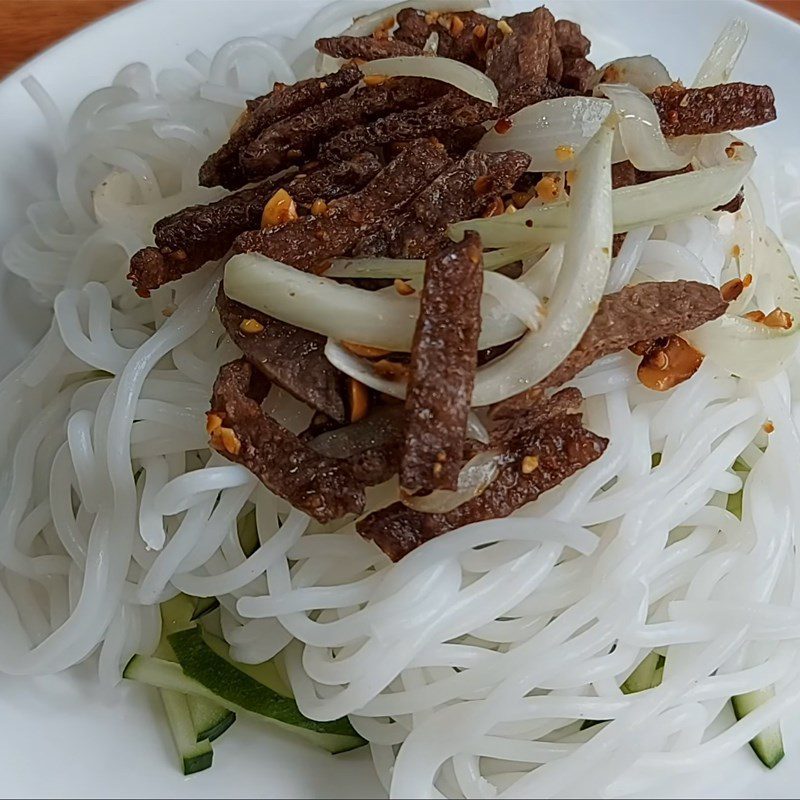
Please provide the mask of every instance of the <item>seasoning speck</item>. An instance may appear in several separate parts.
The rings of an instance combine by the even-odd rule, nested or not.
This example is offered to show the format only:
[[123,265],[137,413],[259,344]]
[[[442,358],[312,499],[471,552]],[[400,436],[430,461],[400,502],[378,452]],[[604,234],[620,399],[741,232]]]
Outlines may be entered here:
[[564,145],[559,145],[555,150],[555,154],[557,159],[562,162],[567,161],[573,158],[575,154],[575,150],[572,146]]
[[535,455],[529,455],[524,457],[521,463],[521,469],[522,473],[528,475],[533,473],[539,466],[539,458]]
[[409,296],[415,294],[415,289],[403,280],[399,279],[394,279],[394,287],[398,294],[405,296]]
[[243,333],[250,334],[255,334],[263,332],[264,326],[255,319],[249,318],[243,320],[240,324],[240,329]]

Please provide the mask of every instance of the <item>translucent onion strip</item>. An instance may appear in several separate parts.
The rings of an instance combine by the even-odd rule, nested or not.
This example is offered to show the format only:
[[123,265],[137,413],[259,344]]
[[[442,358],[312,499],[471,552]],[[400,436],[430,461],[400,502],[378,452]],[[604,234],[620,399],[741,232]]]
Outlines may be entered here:
[[405,398],[406,384],[404,380],[391,380],[376,372],[371,362],[356,356],[333,339],[329,339],[325,348],[325,355],[329,362],[342,372],[369,387],[388,396],[400,399]]
[[682,155],[671,149],[661,129],[658,114],[651,100],[640,89],[628,84],[603,84],[599,88],[613,103],[619,119],[619,133],[628,159],[639,169],[649,171],[666,171],[682,169],[691,161],[692,153]]
[[717,85],[728,81],[733,71],[748,37],[749,30],[747,25],[742,19],[735,19],[724,29],[714,44],[708,56],[701,66],[692,87],[699,88]]
[[607,121],[579,157],[570,200],[574,220],[566,243],[563,263],[545,321],[538,331],[529,333],[505,355],[479,369],[473,394],[473,405],[482,406],[494,403],[516,394],[546,378],[573,350],[593,318],[604,290],[610,269],[612,230],[611,151],[614,133],[612,126]]
[[[598,69],[599,80],[611,83],[623,83],[632,85],[645,93],[649,93],[659,86],[670,85],[673,81],[668,71],[660,60],[651,55],[619,58]],[[602,82],[597,88],[602,89]]]
[[523,281],[515,281],[503,274],[492,272],[485,272],[483,282],[483,289],[485,293],[494,297],[507,312],[517,318],[530,330],[538,330],[545,313],[543,305],[535,293]]
[[[713,166],[635,186],[623,187],[612,191],[614,232],[623,232],[646,226],[665,224],[696,214],[708,212],[735,196],[752,167],[756,155],[753,148],[745,144],[735,149],[729,158],[725,151],[725,138],[705,136],[697,155],[707,164],[711,162],[709,155],[713,149]],[[562,241],[566,238],[570,217],[570,205],[565,202],[522,209],[515,214],[456,223],[450,227],[451,236],[458,240],[466,230],[474,230],[480,234],[485,247],[504,247],[515,245]]]
[[522,109],[511,117],[512,127],[503,135],[492,129],[484,136],[478,148],[487,152],[503,152],[513,148],[531,155],[530,171],[565,171],[573,168],[575,160],[609,115],[613,107],[607,100],[590,97],[566,97],[540,102]]
[[489,77],[469,65],[443,57],[431,58],[427,56],[401,56],[392,58],[380,59],[363,64],[359,67],[365,75],[423,77],[442,81],[494,106],[498,104],[499,94],[496,86]]
[[[419,295],[403,296],[392,289],[373,292],[337,282],[328,278],[306,273],[258,254],[240,254],[231,259],[225,268],[225,291],[231,298],[283,321],[332,338],[395,351],[409,352],[419,311]],[[484,295],[481,308],[482,322],[479,347],[487,348],[513,340],[524,332],[525,326],[492,297]]]

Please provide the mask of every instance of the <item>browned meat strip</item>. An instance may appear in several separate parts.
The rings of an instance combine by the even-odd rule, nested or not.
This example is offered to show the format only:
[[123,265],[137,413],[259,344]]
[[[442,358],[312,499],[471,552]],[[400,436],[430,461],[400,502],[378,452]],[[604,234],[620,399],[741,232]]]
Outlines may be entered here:
[[315,45],[317,50],[335,58],[352,59],[356,58],[370,61],[389,57],[421,55],[422,49],[404,42],[390,39],[377,39],[370,36],[357,37],[353,36],[338,36],[336,37],[318,39]]
[[[346,419],[342,377],[324,356],[325,337],[280,321],[228,298],[221,287],[217,299],[217,309],[221,320],[230,337],[254,366],[267,378],[307,404],[341,423]],[[256,325],[241,325],[247,320],[255,321]]]
[[693,329],[724,314],[728,306],[716,287],[691,281],[645,283],[629,286],[616,293],[607,295],[603,298],[592,322],[575,349],[545,380],[522,393],[497,404],[492,408],[492,416],[496,418],[512,415],[539,402],[543,390],[564,384],[600,358],[623,350],[641,341],[647,341]]
[[506,26],[511,28],[510,32],[504,32],[500,24],[496,26],[487,55],[486,73],[494,82],[503,97],[520,85],[531,82],[541,82],[547,77],[550,58],[550,43],[555,34],[555,18],[544,6],[533,11],[518,14],[505,20]]
[[245,233],[237,238],[234,248],[237,252],[257,251],[306,271],[323,270],[331,258],[351,253],[358,243],[387,218],[402,211],[406,204],[435,179],[451,162],[444,147],[436,140],[418,140],[406,148],[369,184],[359,192],[331,202],[326,213],[318,217],[308,217],[273,228]]
[[547,74],[547,79],[559,84],[562,79],[564,69],[563,56],[555,37],[550,39],[550,47]]
[[596,68],[594,64],[586,58],[579,57],[577,58],[564,58],[563,65],[563,73],[561,81],[564,86],[580,94],[586,94],[591,88],[596,72]]
[[280,120],[295,115],[324,101],[345,93],[361,79],[362,75],[358,67],[347,65],[337,72],[322,77],[304,80],[290,86],[277,84],[271,93],[248,103],[248,108],[238,128],[234,130],[226,143],[206,160],[199,172],[200,184],[204,186],[220,185],[229,189],[237,189],[249,181],[240,168],[239,157],[240,151],[256,137],[262,130]]
[[398,27],[394,34],[394,40],[405,42],[419,48],[423,47],[431,33],[436,33],[439,38],[437,55],[463,62],[480,69],[485,68],[485,44],[488,32],[498,21],[475,12],[459,12],[451,14],[427,13],[408,8],[400,11],[397,16]]
[[241,190],[214,203],[189,207],[157,222],[154,228],[156,246],[133,255],[129,277],[140,292],[145,293],[197,269],[208,261],[222,258],[240,233],[260,227],[264,205],[279,187],[283,187],[300,206],[310,206],[317,198],[329,201],[360,189],[380,171],[381,163],[373,153],[363,153],[346,162],[328,166],[306,175],[299,175],[292,178],[272,178],[254,187]]
[[357,250],[359,255],[386,255],[405,258],[425,258],[446,240],[446,227],[454,222],[479,216],[494,205],[497,196],[510,190],[529,165],[531,159],[525,154],[514,151],[493,154],[473,151],[443,173],[415,199],[405,214],[386,221],[380,230]]
[[462,128],[451,132],[441,132],[436,136],[446,147],[451,157],[459,159],[466,155],[470,150],[474,149],[486,133],[485,126],[478,124],[466,128]]
[[320,149],[320,156],[327,160],[345,159],[370,147],[414,139],[425,136],[438,135],[442,132],[450,134],[455,131],[473,126],[497,117],[499,113],[489,104],[468,96],[457,90],[453,90],[421,108],[391,113],[366,125],[345,129],[336,135]]
[[545,419],[532,427],[521,427],[505,442],[506,446],[498,476],[482,494],[447,513],[441,514],[424,514],[397,503],[369,515],[357,523],[357,530],[363,537],[373,541],[393,560],[397,561],[423,543],[444,533],[474,522],[504,517],[537,498],[601,456],[607,445],[607,440],[588,431],[582,426],[580,415],[565,414]]
[[345,97],[336,97],[309,108],[290,118],[281,120],[264,130],[241,151],[240,163],[248,179],[255,180],[315,155],[319,145],[344,129],[363,124],[386,114],[417,107],[424,104],[445,91],[444,85],[439,82],[413,78],[396,78],[377,85],[364,87]]
[[527,408],[521,409],[514,415],[495,417],[491,419],[490,432],[492,445],[505,450],[509,442],[513,442],[516,437],[531,429],[552,419],[566,415],[578,413],[583,402],[583,396],[577,388],[569,387],[556,392],[551,398],[546,399],[541,395],[538,402]]
[[565,19],[555,21],[555,38],[564,58],[579,58],[587,56],[591,45],[589,39],[583,35],[579,24]]
[[744,187],[742,187],[738,193],[728,202],[717,207],[713,210],[731,213],[735,213],[741,209],[744,201]]
[[547,79],[543,81],[528,82],[512,88],[501,100],[501,116],[508,117],[528,106],[543,101],[576,94],[576,92],[552,80]]
[[706,88],[688,89],[675,85],[659,87],[652,93],[651,98],[658,111],[663,132],[667,137],[724,132],[758,126],[777,119],[773,92],[770,87],[739,83],[731,83]]
[[400,487],[409,494],[427,494],[436,489],[456,490],[466,435],[466,427],[476,368],[478,338],[481,324],[480,307],[483,279],[482,249],[479,236],[468,232],[461,243],[451,243],[427,259],[424,285],[411,353],[411,365],[406,398],[406,433],[400,472]]
[[253,366],[243,359],[223,366],[214,385],[209,422],[212,446],[228,459],[245,466],[271,490],[320,522],[325,523],[351,513],[360,514],[365,501],[363,488],[346,463],[321,456],[263,412],[261,405],[269,383],[254,377]]

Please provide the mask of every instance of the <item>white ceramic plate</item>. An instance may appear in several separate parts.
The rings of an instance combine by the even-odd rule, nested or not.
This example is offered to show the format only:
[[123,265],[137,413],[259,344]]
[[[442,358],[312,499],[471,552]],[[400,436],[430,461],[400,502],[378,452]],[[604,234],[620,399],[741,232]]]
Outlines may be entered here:
[[[32,679],[0,677],[0,797],[291,797],[300,798],[377,797],[383,794],[364,751],[335,758],[243,719],[216,745],[214,769],[187,779],[178,774],[169,734],[149,691],[134,685],[106,691],[97,686],[89,664],[61,676]],[[87,93],[108,82],[122,65],[143,60],[155,69],[182,64],[185,54],[196,48],[210,53],[229,38],[269,32],[292,36],[323,2],[314,0],[152,0],[126,9],[72,36],[0,83],[0,113],[4,122],[0,160],[0,244],[24,221],[25,207],[32,201],[54,196],[54,169],[48,154],[46,127],[18,81],[34,73],[66,113]],[[723,24],[736,15],[750,23],[751,37],[734,78],[773,85],[781,121],[747,135],[762,152],[778,158],[794,149],[800,122],[796,77],[800,72],[800,27],[743,0],[553,0],[547,4],[557,13],[580,22],[593,43],[593,58],[599,63],[618,56],[654,52],[675,76],[691,77]],[[724,765],[693,776],[676,776],[653,797],[797,797],[800,784],[800,725],[793,724],[791,709],[786,723],[787,757],[777,770],[768,773],[745,750]],[[22,283],[0,270],[0,376],[12,369],[46,327],[49,312],[33,307]],[[496,5],[503,11],[538,5],[509,0]]]

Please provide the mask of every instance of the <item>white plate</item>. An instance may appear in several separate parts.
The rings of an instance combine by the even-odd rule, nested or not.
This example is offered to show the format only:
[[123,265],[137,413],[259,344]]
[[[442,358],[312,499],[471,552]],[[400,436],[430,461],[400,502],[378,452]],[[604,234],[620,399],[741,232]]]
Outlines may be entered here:
[[[0,797],[374,797],[382,795],[365,751],[335,758],[246,720],[215,744],[215,768],[186,780],[178,774],[169,735],[149,692],[135,685],[111,691],[98,688],[87,665],[62,676],[32,679],[0,677]],[[18,81],[34,73],[68,113],[86,93],[108,82],[123,64],[144,60],[155,69],[181,64],[185,54],[196,48],[210,52],[232,37],[270,32],[292,36],[321,4],[322,0],[150,0],[125,10],[72,36],[0,83],[3,141],[0,150],[0,243],[23,222],[27,203],[55,195],[45,125]],[[626,2],[622,0],[556,0],[548,3],[554,12],[580,22],[593,42],[593,58],[599,63],[618,56],[653,52],[663,60],[673,75],[690,78],[723,24],[737,14],[750,23],[751,37],[734,78],[772,85],[777,96],[781,122],[747,135],[762,152],[778,158],[794,149],[800,121],[796,82],[800,67],[800,27],[743,0],[675,0]],[[723,767],[692,776],[677,776],[657,792],[662,797],[797,797],[800,784],[800,734],[790,718],[787,723],[787,757],[776,771],[763,770],[749,752],[741,752]],[[20,360],[47,325],[48,311],[32,307],[21,283],[0,269],[0,376]],[[498,8],[523,10],[522,2],[498,2]]]

